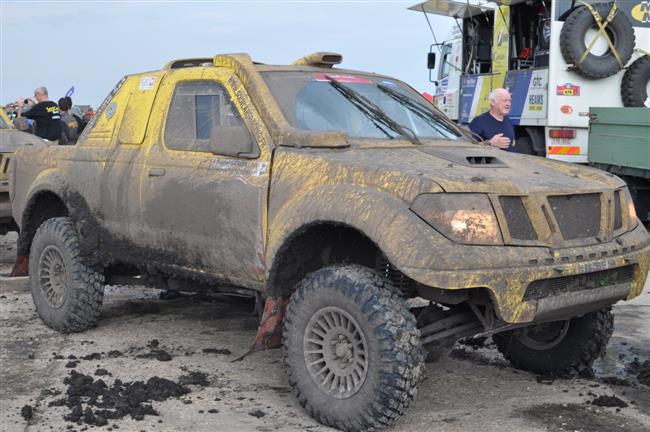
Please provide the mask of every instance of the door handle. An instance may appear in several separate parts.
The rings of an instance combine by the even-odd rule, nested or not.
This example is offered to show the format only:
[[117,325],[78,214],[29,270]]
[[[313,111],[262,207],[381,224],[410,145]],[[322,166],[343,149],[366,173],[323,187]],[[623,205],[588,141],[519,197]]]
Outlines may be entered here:
[[164,176],[165,174],[165,169],[163,168],[150,168],[148,173],[149,177],[157,177]]

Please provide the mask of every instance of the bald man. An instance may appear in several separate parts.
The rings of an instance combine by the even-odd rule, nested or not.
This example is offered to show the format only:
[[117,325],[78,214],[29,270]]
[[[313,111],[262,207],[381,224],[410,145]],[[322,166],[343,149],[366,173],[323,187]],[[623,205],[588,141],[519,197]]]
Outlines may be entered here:
[[[19,117],[24,117],[36,121],[35,134],[41,138],[57,143],[61,136],[60,112],[57,104],[49,100],[48,92],[45,87],[38,87],[34,92],[35,101],[31,98],[26,99],[22,97],[18,100],[18,108],[17,113]],[[25,113],[24,110],[25,101],[27,101],[29,108]]]
[[469,126],[470,130],[493,146],[508,151],[516,152],[515,145],[515,134],[513,126],[507,116],[510,110],[511,104],[511,96],[508,90],[501,88],[496,88],[489,94],[490,110],[474,118]]

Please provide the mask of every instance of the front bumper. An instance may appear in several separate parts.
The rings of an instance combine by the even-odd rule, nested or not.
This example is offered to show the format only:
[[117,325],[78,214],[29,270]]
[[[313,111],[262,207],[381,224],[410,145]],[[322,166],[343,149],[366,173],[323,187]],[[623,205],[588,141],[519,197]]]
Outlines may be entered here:
[[[492,248],[491,253],[509,255],[510,265],[489,267],[485,259],[479,263],[483,268],[470,269],[440,270],[406,267],[399,268],[409,277],[426,286],[450,290],[474,288],[484,288],[489,291],[498,317],[508,323],[523,323],[556,320],[574,316],[612,304],[623,299],[629,300],[639,295],[643,289],[650,266],[650,237],[640,223],[635,229],[619,237],[613,241],[596,245],[552,250],[547,248],[530,248],[516,256],[505,248]],[[577,291],[555,293],[549,297],[526,300],[526,292],[532,282],[576,275],[584,275],[627,266],[631,268],[631,278],[625,283],[608,285]]]

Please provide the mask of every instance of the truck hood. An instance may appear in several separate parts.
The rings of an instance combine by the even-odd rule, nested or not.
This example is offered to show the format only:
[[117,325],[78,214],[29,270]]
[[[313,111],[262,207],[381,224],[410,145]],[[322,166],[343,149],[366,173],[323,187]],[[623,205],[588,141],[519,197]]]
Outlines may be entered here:
[[28,145],[42,144],[45,141],[34,135],[14,129],[0,129],[0,153],[13,153],[20,147]]
[[389,148],[353,148],[341,151],[329,151],[325,153],[332,163],[346,165],[352,169],[369,172],[380,173],[388,171],[405,177],[412,177],[429,180],[447,192],[463,192],[513,194],[548,193],[575,193],[617,189],[625,184],[621,180],[608,173],[595,169],[533,156],[511,153],[485,146],[472,145],[460,146],[456,144],[452,146],[428,146]]

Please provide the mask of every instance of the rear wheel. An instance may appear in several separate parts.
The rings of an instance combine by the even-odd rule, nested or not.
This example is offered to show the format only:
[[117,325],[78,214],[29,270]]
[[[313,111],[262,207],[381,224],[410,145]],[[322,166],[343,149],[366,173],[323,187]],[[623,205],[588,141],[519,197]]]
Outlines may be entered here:
[[93,326],[99,317],[103,300],[104,280],[103,275],[86,265],[80,255],[79,240],[74,224],[69,218],[59,217],[47,220],[38,228],[31,245],[29,264],[30,282],[33,300],[38,313],[45,324],[54,329],[66,333],[83,331]]
[[613,330],[613,315],[611,311],[611,306],[573,319],[540,324],[494,335],[493,339],[499,350],[514,367],[543,375],[564,376],[576,375],[590,369],[594,361],[599,357],[603,355]]
[[320,422],[346,431],[369,430],[394,423],[405,411],[414,397],[423,372],[423,354],[414,316],[409,312],[404,302],[386,279],[367,269],[357,266],[332,266],[313,272],[306,277],[291,298],[284,321],[283,338],[283,356],[290,384],[294,389],[301,405]]

